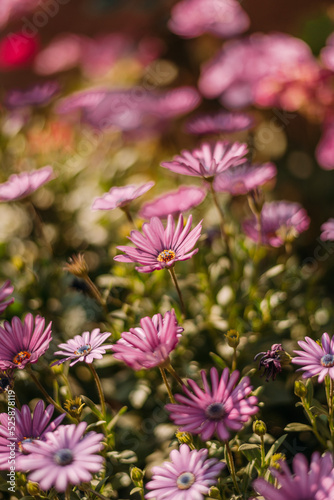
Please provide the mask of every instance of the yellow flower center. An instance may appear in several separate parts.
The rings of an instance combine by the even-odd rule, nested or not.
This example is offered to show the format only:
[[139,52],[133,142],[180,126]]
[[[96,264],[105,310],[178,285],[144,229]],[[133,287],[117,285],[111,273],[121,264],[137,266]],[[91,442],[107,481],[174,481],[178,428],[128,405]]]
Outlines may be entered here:
[[31,357],[31,353],[30,353],[26,351],[21,351],[13,357],[13,362],[18,365],[22,363],[25,359],[29,359]]
[[166,249],[159,253],[157,260],[160,262],[168,262],[174,259],[176,255],[174,251],[171,249]]

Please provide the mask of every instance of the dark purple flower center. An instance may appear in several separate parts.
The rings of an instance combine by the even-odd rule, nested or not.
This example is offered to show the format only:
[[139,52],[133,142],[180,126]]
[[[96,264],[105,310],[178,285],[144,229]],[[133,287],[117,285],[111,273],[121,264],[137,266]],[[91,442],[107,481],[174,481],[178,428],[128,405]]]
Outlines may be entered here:
[[326,354],[321,358],[320,362],[322,366],[327,368],[332,367],[334,366],[334,355],[330,354]]
[[67,448],[65,448],[57,451],[54,455],[54,460],[56,464],[63,466],[70,464],[73,460],[73,454],[71,450]]
[[212,403],[207,407],[205,412],[207,417],[212,420],[219,420],[224,416],[226,412],[223,404],[221,403]]
[[157,258],[158,261],[161,262],[168,262],[174,259],[176,255],[174,251],[171,249],[166,249],[159,253],[159,254]]
[[177,487],[182,490],[189,489],[195,481],[195,479],[196,479],[194,474],[190,472],[185,472],[181,474],[180,475],[177,480]]
[[77,356],[81,356],[87,354],[91,351],[91,346],[89,343],[78,348],[74,353]]
[[18,442],[18,445],[19,451],[25,454],[29,454],[28,453],[25,449],[24,451],[24,444],[30,443],[35,442],[33,441],[40,439],[37,437],[23,437],[23,439],[22,440]]
[[15,355],[13,359],[13,363],[17,364],[17,365],[21,364],[24,360],[28,359],[31,357],[31,353],[27,351],[20,351],[19,353]]

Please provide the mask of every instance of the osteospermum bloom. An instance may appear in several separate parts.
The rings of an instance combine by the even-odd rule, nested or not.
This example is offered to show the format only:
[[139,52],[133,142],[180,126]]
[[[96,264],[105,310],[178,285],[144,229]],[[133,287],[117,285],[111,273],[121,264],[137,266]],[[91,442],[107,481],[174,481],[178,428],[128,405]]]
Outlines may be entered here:
[[[304,208],[298,203],[282,201],[264,203],[261,213],[261,240],[262,244],[277,247],[284,245],[284,243],[298,236],[302,232],[307,230],[310,224],[310,220]],[[247,236],[254,241],[259,241],[259,235],[258,222],[255,216],[243,222],[243,229]]]
[[227,192],[234,196],[248,193],[272,179],[276,176],[277,172],[275,165],[271,163],[267,163],[260,165],[256,164],[252,165],[248,162],[241,165],[231,167],[216,177],[213,186],[215,191],[220,192]]
[[326,453],[323,457],[317,452],[312,454],[310,466],[308,464],[307,458],[301,454],[297,454],[293,460],[293,475],[290,471],[288,466],[284,461],[280,461],[280,471],[271,468],[271,472],[277,480],[280,486],[279,490],[262,478],[256,479],[253,484],[256,491],[262,495],[265,500],[334,500],[334,477],[333,462],[330,454]]
[[219,141],[214,144],[203,143],[201,147],[190,152],[185,150],[179,155],[175,156],[172,161],[162,162],[160,165],[174,172],[185,175],[198,176],[205,178],[212,178],[230,167],[238,165],[245,162],[245,156],[248,151],[247,144],[243,143],[224,141]]
[[14,302],[14,298],[8,298],[9,295],[14,291],[14,287],[11,285],[9,280],[8,280],[1,286],[0,291],[0,314],[4,312],[7,307],[12,303]]
[[137,271],[146,273],[174,266],[175,262],[187,260],[197,253],[198,249],[192,250],[200,236],[202,227],[202,220],[191,232],[192,216],[190,215],[185,226],[182,214],[180,214],[176,228],[172,215],[168,216],[166,230],[158,217],[152,217],[149,223],[144,223],[142,227],[143,235],[138,231],[131,231],[129,238],[137,247],[125,246],[119,246],[118,249],[125,252],[125,255],[117,255],[113,259],[120,262],[138,262],[143,267],[135,267]]
[[120,208],[124,207],[134,200],[146,193],[150,189],[154,186],[155,182],[149,182],[140,186],[136,185],[129,185],[121,187],[114,187],[110,189],[108,193],[106,193],[101,197],[95,199],[92,205],[92,210],[110,210],[114,209],[118,207]]
[[323,333],[321,340],[321,346],[309,337],[305,337],[305,341],[297,341],[302,350],[297,350],[293,352],[299,356],[292,359],[292,363],[300,365],[299,371],[304,369],[303,378],[309,378],[318,375],[318,382],[321,383],[328,374],[334,380],[334,338],[330,339],[328,333]]
[[54,81],[50,81],[48,82],[44,82],[24,90],[17,90],[15,89],[8,91],[4,99],[4,103],[6,107],[10,109],[14,109],[29,106],[40,106],[48,104],[54,96],[58,93],[60,88],[58,82]]
[[231,133],[246,130],[252,127],[254,123],[254,119],[249,115],[245,113],[229,113],[221,110],[220,112],[212,114],[206,114],[198,115],[188,120],[185,127],[187,132],[191,134],[198,135],[225,133]]
[[104,448],[102,442],[104,435],[93,431],[84,436],[85,431],[87,426],[87,422],[81,422],[77,425],[73,424],[59,427],[55,432],[48,432],[45,436],[45,441],[37,441],[27,444],[25,448],[30,454],[22,457],[22,470],[29,471],[29,480],[37,482],[43,490],[47,490],[54,486],[57,491],[64,492],[68,485],[77,485],[83,482],[89,482],[92,477],[92,473],[96,473],[100,471],[104,460],[102,456],[96,454]]
[[181,431],[199,434],[204,442],[209,439],[216,433],[221,440],[227,440],[230,435],[230,431],[239,431],[249,419],[251,415],[254,415],[258,410],[256,397],[251,395],[252,388],[248,377],[244,377],[238,385],[239,371],[233,371],[230,376],[228,367],[224,369],[220,378],[217,371],[214,367],[210,369],[211,385],[211,389],[207,381],[206,375],[204,370],[201,371],[204,391],[192,380],[187,380],[192,392],[185,385],[183,389],[185,396],[178,394],[175,395],[175,400],[180,404],[167,404],[166,408],[170,413],[171,418]]
[[14,317],[11,322],[5,321],[2,327],[0,326],[0,369],[18,368],[22,369],[29,363],[33,364],[37,362],[40,356],[44,354],[48,348],[51,341],[51,321],[45,329],[45,319],[38,315],[35,319],[29,312],[22,323],[18,317]]
[[54,355],[62,355],[66,358],[56,361],[52,365],[58,365],[66,361],[71,360],[70,366],[72,366],[78,362],[83,361],[89,364],[93,362],[94,359],[101,359],[106,352],[106,349],[112,348],[112,345],[102,345],[105,340],[112,334],[109,332],[100,333],[100,329],[96,328],[91,333],[87,331],[81,335],[77,335],[73,338],[64,343],[59,344],[58,347],[62,349],[55,352]]
[[65,413],[59,416],[51,422],[54,410],[52,403],[45,408],[44,401],[38,400],[32,415],[28,405],[23,405],[21,410],[13,409],[14,416],[7,413],[0,413],[0,469],[5,470],[10,468],[9,460],[10,450],[9,446],[15,446],[15,458],[17,467],[21,468],[21,459],[24,453],[27,453],[25,445],[36,440],[44,440],[46,433],[55,430],[62,421],[66,415]]
[[174,215],[178,215],[185,212],[198,205],[203,201],[206,195],[206,191],[202,188],[193,186],[182,186],[177,190],[168,192],[157,198],[143,205],[139,213],[142,218],[149,219],[154,216],[166,219],[169,214]]
[[140,322],[141,327],[133,328],[128,332],[123,332],[120,339],[112,347],[115,358],[124,362],[134,370],[149,369],[158,366],[169,365],[169,355],[175,348],[178,342],[183,329],[178,326],[174,310],[167,312],[163,318],[159,313],[152,318],[148,317],[143,318]]
[[55,177],[51,166],[47,166],[40,169],[28,172],[24,172],[18,175],[14,174],[9,177],[8,181],[0,185],[0,202],[19,200],[29,195],[35,191],[40,187]]
[[331,218],[321,226],[321,228],[322,232],[320,236],[321,240],[326,241],[331,240],[329,241],[333,241],[334,239],[334,218]]
[[207,459],[208,449],[190,450],[186,444],[182,444],[179,450],[172,450],[170,454],[171,462],[165,462],[160,466],[156,466],[152,468],[153,476],[151,481],[147,483],[146,487],[152,491],[145,495],[145,499],[168,500],[166,499],[185,500],[202,500],[211,486],[216,484],[217,478],[225,465],[214,458]]

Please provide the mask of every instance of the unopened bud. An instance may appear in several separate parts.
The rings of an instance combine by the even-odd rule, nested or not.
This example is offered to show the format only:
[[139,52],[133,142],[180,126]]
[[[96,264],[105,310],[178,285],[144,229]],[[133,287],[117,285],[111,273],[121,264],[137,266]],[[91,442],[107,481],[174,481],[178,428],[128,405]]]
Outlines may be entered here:
[[308,393],[306,386],[303,381],[299,380],[296,380],[295,383],[294,387],[294,391],[295,395],[301,398],[305,398],[307,395],[307,391]]
[[41,491],[38,484],[39,483],[28,481],[27,486],[27,492],[32,496],[36,496],[41,494]]
[[63,374],[63,372],[64,368],[62,363],[60,364],[55,364],[52,366],[50,366],[50,368],[54,375],[59,375]]
[[210,489],[208,494],[209,498],[212,498],[217,500],[221,500],[221,497],[220,492],[218,488],[214,486],[213,485]]
[[227,342],[230,347],[235,348],[239,345],[239,341],[240,337],[239,333],[237,330],[231,329],[225,335]]
[[131,478],[132,481],[136,484],[142,482],[142,481],[144,477],[144,472],[140,469],[137,467],[133,467],[130,472]]
[[253,432],[260,437],[265,435],[267,431],[267,428],[265,423],[261,420],[255,420],[253,424]]

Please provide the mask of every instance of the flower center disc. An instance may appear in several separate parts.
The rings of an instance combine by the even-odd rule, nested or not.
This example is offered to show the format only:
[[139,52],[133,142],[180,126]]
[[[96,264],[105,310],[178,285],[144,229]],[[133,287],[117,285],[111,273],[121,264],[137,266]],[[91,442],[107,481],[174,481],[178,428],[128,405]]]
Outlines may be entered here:
[[73,459],[73,455],[71,450],[67,448],[63,449],[61,449],[57,451],[54,455],[54,461],[59,465],[64,466],[69,464],[72,463]]
[[91,351],[91,346],[89,343],[78,348],[74,353],[75,355],[80,356],[87,354]]
[[211,403],[207,408],[205,412],[207,417],[212,420],[219,420],[226,414],[224,406],[222,403]]
[[334,366],[334,355],[330,354],[325,354],[321,359],[321,365],[327,368],[332,367]]
[[24,444],[31,443],[38,439],[39,438],[27,437],[23,437],[23,439],[19,442],[18,443],[18,447],[20,452],[26,454],[28,454],[29,453],[24,450]]
[[158,255],[157,260],[160,262],[168,262],[174,259],[176,255],[174,251],[172,249],[166,250],[168,249],[164,250]]
[[25,360],[30,358],[32,354],[26,351],[21,351],[13,357],[13,362],[18,365],[22,363]]
[[184,472],[178,477],[177,482],[177,487],[182,490],[189,489],[195,481],[195,475],[190,472]]

